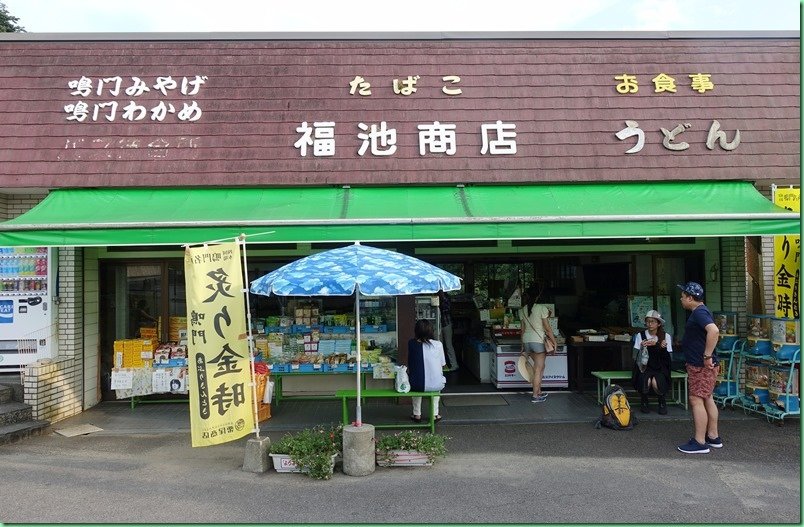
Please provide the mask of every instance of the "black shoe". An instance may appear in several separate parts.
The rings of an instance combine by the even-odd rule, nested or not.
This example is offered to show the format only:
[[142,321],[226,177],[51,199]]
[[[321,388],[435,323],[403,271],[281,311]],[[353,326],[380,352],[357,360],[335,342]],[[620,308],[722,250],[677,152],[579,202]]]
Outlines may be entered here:
[[649,401],[647,395],[642,395],[640,409],[642,413],[649,413],[650,411]]
[[664,415],[668,413],[667,409],[666,400],[664,396],[660,396],[659,398],[658,405],[658,413],[662,415]]
[[421,423],[422,420],[421,416],[419,416],[411,415],[410,417],[413,422],[417,423]]

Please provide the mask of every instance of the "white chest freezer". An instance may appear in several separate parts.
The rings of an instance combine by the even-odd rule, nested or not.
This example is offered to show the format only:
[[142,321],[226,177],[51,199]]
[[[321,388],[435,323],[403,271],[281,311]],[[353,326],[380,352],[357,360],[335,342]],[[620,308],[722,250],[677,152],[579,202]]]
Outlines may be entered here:
[[[526,381],[518,372],[517,365],[521,349],[521,345],[518,341],[514,344],[496,344],[494,355],[491,365],[491,379],[496,388],[528,388],[532,386],[530,382]],[[542,380],[542,388],[568,388],[567,345],[560,345],[555,355],[547,355],[545,362],[545,368]]]

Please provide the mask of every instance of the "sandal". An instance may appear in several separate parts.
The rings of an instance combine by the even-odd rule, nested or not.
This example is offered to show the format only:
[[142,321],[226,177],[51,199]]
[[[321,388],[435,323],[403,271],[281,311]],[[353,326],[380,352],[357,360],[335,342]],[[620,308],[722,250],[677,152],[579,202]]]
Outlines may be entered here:
[[441,415],[436,415],[434,418],[434,422],[438,422],[443,419]]
[[411,415],[410,417],[413,422],[417,423],[421,423],[421,416],[419,416]]

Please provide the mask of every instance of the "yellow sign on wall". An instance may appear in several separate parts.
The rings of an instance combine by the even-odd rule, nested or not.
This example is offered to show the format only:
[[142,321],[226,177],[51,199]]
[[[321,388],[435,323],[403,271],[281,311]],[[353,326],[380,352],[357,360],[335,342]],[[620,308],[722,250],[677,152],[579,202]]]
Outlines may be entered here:
[[[774,282],[775,316],[789,318],[800,318],[799,292],[800,288],[800,270],[801,266],[800,253],[800,236],[774,236]],[[800,188],[776,188],[774,195],[774,203],[791,211],[800,212]]]
[[188,365],[190,401],[190,422],[193,447],[219,444],[238,439],[252,432],[255,426],[252,400],[250,356],[247,342],[242,269],[237,242],[185,249],[185,274],[187,302],[188,346]]

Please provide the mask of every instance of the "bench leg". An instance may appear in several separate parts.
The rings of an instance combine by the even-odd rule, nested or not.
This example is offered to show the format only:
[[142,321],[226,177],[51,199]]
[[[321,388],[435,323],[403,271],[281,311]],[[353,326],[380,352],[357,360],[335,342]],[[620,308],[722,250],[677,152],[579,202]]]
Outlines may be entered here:
[[686,377],[683,379],[684,395],[683,404],[686,411],[688,408],[688,380]]
[[431,433],[435,433],[435,417],[436,413],[434,405],[434,397],[430,395],[430,423],[429,421]]
[[282,398],[282,376],[278,375],[275,377],[274,396],[275,401],[274,403],[277,408]]
[[348,410],[348,406],[347,397],[342,397],[342,424],[346,427],[349,423]]

